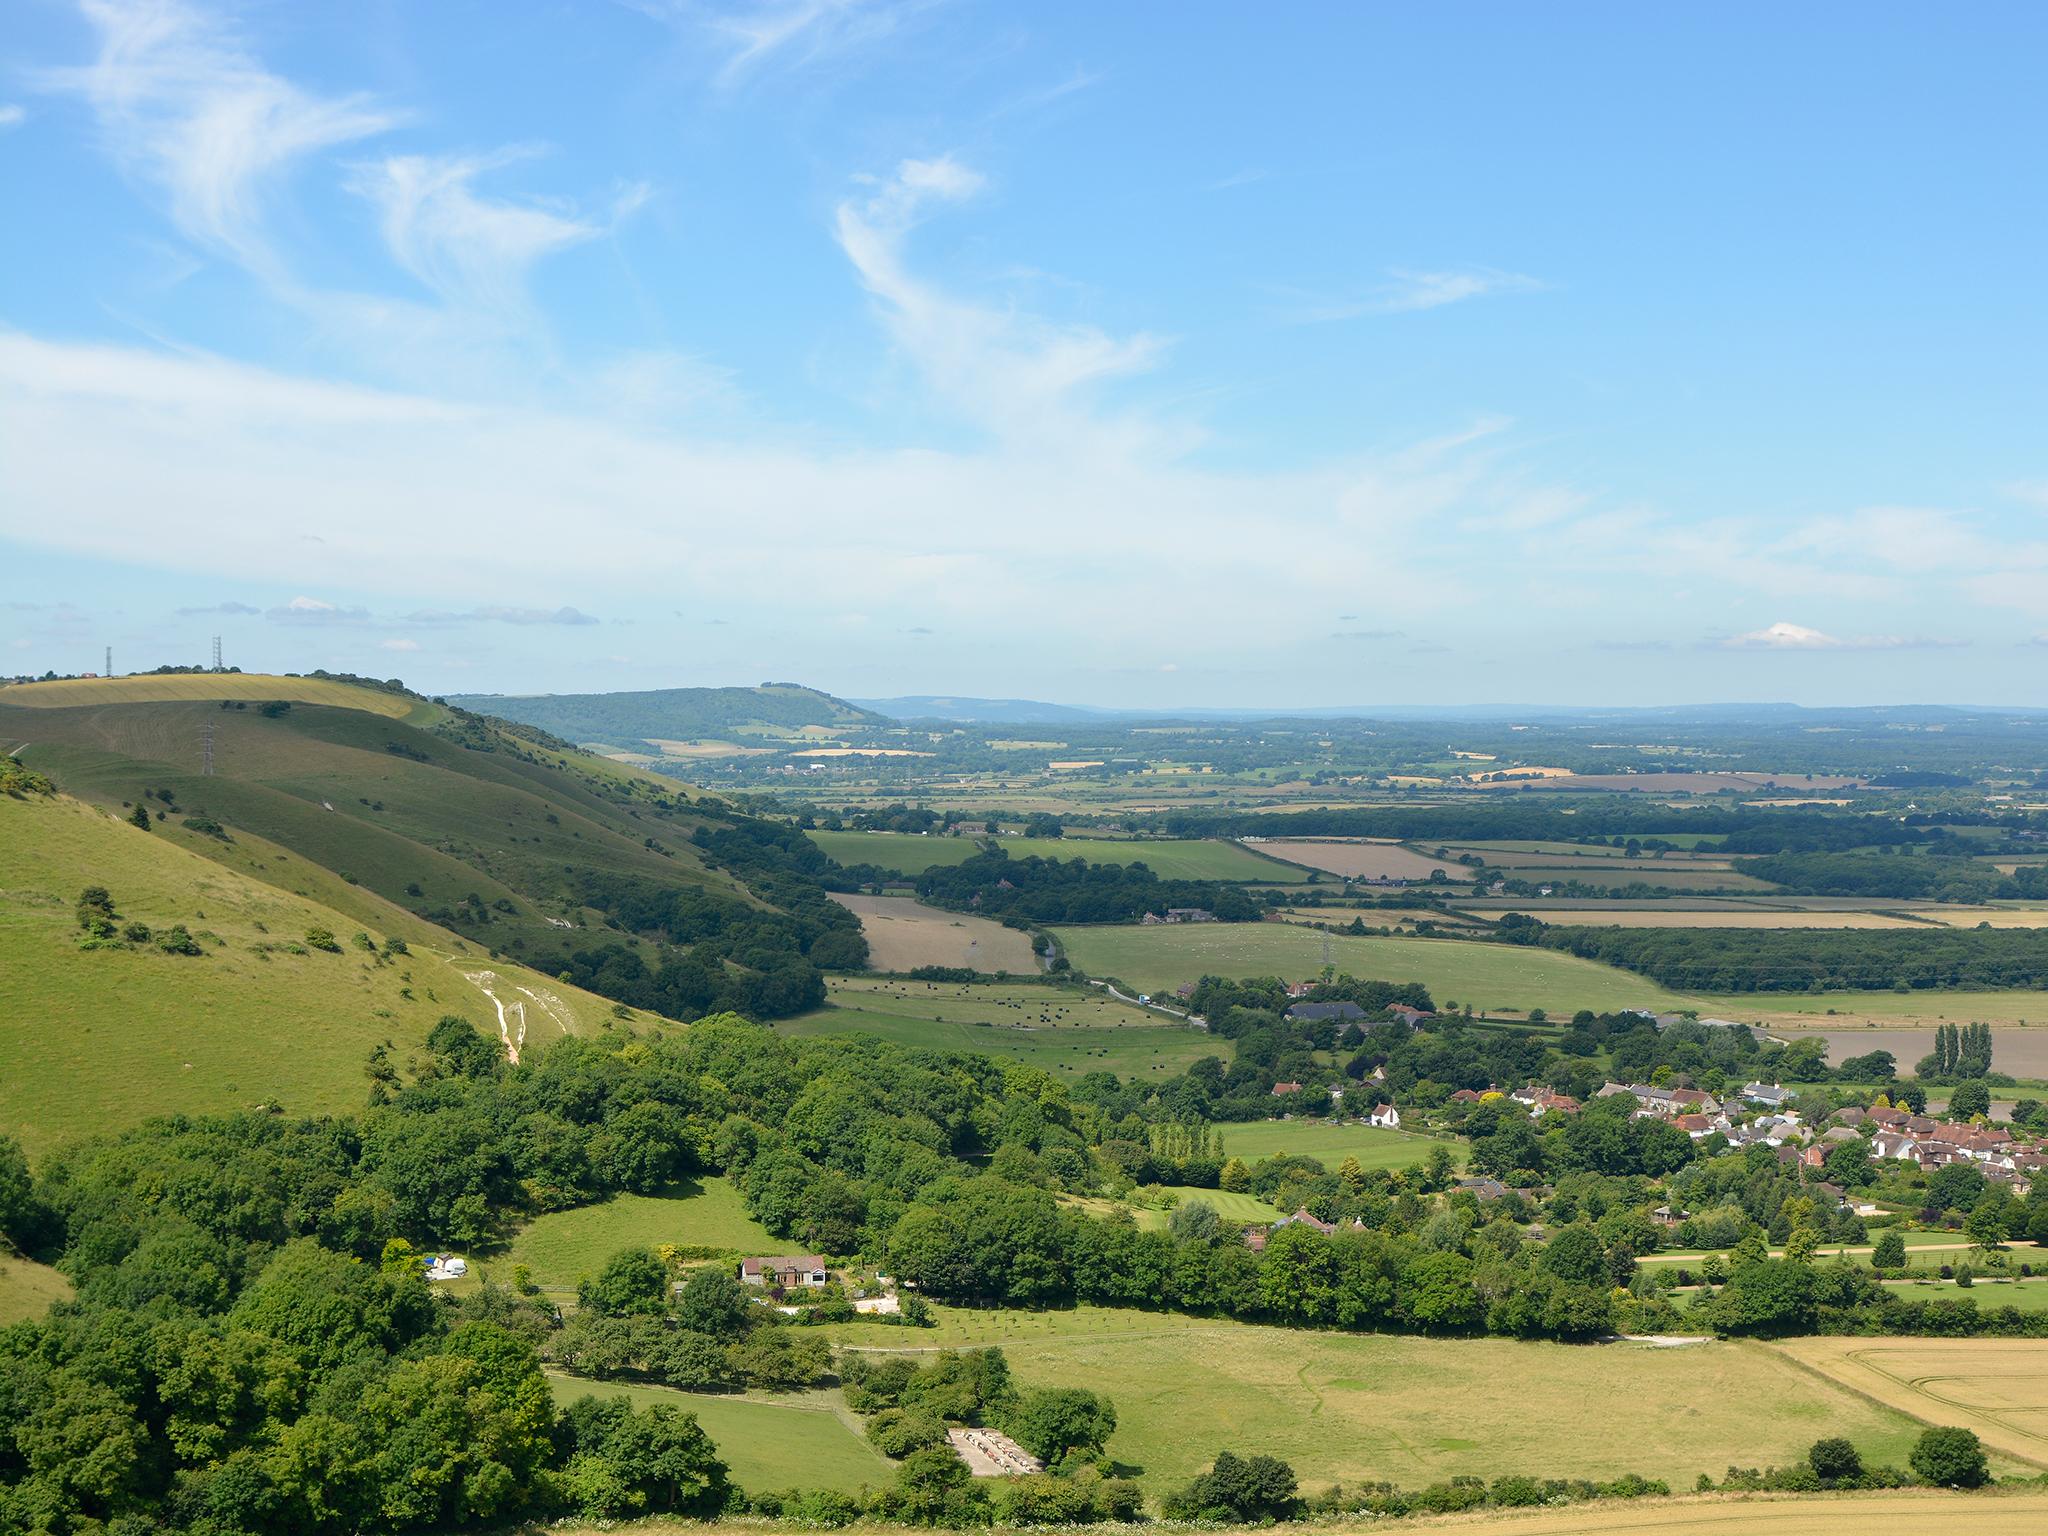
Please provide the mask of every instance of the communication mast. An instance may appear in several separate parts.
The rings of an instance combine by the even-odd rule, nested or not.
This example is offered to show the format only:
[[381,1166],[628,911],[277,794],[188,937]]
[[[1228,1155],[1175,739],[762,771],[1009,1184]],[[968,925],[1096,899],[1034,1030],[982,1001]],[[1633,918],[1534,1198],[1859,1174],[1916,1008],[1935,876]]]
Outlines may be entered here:
[[223,671],[222,660],[222,641],[220,635],[215,635],[212,639],[212,670],[217,673]]

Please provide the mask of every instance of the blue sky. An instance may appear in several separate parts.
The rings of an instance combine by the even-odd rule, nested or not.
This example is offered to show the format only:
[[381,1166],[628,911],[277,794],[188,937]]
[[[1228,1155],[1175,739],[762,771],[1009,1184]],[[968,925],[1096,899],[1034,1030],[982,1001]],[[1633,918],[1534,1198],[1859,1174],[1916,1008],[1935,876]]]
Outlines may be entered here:
[[241,666],[396,674],[432,691],[590,690],[793,679],[849,694],[962,693],[1133,705],[1790,700],[2048,703],[2047,211],[2038,196],[2048,12],[2037,6],[991,4],[970,0],[293,5],[19,0],[0,57],[0,672],[202,660],[213,633]]

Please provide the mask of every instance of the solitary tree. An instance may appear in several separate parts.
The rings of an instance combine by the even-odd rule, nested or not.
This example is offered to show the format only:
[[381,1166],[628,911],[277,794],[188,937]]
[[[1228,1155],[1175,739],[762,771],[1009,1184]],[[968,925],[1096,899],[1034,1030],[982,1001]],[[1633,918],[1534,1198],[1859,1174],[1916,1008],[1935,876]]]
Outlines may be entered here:
[[1981,1486],[1988,1477],[1987,1459],[1978,1437],[1973,1431],[1959,1427],[1934,1427],[1924,1432],[1910,1454],[1909,1461],[1913,1471],[1925,1482],[1934,1486],[1967,1488]]

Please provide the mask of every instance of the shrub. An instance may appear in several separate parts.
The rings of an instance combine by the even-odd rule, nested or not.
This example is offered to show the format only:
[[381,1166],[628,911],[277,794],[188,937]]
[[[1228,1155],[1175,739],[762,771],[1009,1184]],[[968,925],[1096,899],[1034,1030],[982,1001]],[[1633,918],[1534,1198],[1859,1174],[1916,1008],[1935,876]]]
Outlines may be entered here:
[[323,928],[311,928],[304,934],[304,941],[312,949],[333,953],[340,953],[340,946],[332,932]]
[[1860,1454],[1852,1443],[1843,1438],[1833,1437],[1816,1441],[1808,1452],[1808,1462],[1813,1471],[1823,1482],[1832,1483],[1855,1480],[1861,1477],[1863,1469]]
[[1909,1465],[1924,1482],[1936,1486],[1970,1488],[1981,1486],[1988,1478],[1988,1464],[1978,1436],[1972,1431],[1959,1427],[1933,1427],[1923,1433],[1910,1454]]

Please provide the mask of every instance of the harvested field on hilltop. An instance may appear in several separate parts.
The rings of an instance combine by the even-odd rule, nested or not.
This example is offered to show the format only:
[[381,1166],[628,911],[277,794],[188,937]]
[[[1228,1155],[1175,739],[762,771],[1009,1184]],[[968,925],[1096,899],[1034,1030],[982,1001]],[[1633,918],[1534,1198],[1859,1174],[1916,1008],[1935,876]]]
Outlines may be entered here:
[[1882,912],[1806,911],[1767,909],[1697,911],[1642,909],[1624,910],[1537,908],[1514,908],[1545,923],[1563,926],[1808,929],[1921,929],[1928,925]]
[[959,967],[990,973],[1031,974],[1038,968],[1028,935],[988,919],[940,911],[905,897],[882,897],[854,894],[836,894],[831,898],[857,914],[870,947],[870,964],[877,970],[902,972],[925,966]]
[[1902,1462],[1920,1426],[1757,1345],[1737,1342],[1672,1349],[1310,1332],[1117,1309],[1080,1307],[1036,1314],[939,1308],[939,1327],[913,1336],[871,1324],[833,1328],[842,1339],[875,1348],[1002,1346],[1020,1387],[1085,1386],[1108,1391],[1120,1421],[1107,1449],[1157,1493],[1206,1466],[1220,1448],[1289,1460],[1307,1487],[1381,1478],[1412,1487],[1457,1475],[1614,1477],[1631,1470],[1688,1487],[1700,1471],[1794,1461],[1821,1435],[1846,1434],[1874,1461]]
[[[1837,790],[1861,786],[1860,779],[1828,775],[1775,775],[1752,773],[1702,772],[1661,772],[1636,774],[1546,775],[1541,786],[1547,791],[1584,791],[1659,794],[1714,795],[1726,790],[1744,792],[1779,790],[1802,792]],[[1477,788],[1511,791],[1520,789],[1523,781],[1478,782]]]
[[[1934,1050],[1934,1028],[1905,1029],[1857,1026],[1826,1028],[1813,1024],[1794,1029],[1781,1024],[1776,1027],[1790,1040],[1825,1036],[1828,1042],[1828,1060],[1833,1063],[1879,1050],[1890,1051],[1897,1060],[1900,1076],[1910,1075],[1914,1064]],[[2025,1080],[2048,1078],[2048,995],[2034,993],[2035,1005],[2041,1016],[2027,1028],[2014,1024],[1993,1030],[1993,1069]]]
[[1177,1073],[1204,1055],[1220,1055],[1226,1047],[1206,1033],[1159,1013],[1118,1002],[1099,989],[1083,991],[1038,985],[955,985],[856,977],[831,980],[827,1008],[776,1025],[779,1030],[798,1035],[869,1033],[902,1045],[1003,1057],[1076,1077],[1097,1069],[1126,1076],[1143,1073]]
[[402,696],[325,679],[258,674],[206,673],[50,681],[0,688],[0,705],[40,708],[61,708],[151,702],[233,699],[251,702],[276,700],[341,707],[422,723],[446,716],[444,708]]
[[1809,1338],[1783,1341],[1775,1347],[1810,1370],[1928,1423],[1972,1428],[1993,1452],[2048,1470],[2048,1339],[1895,1339]]
[[1270,839],[1247,845],[1273,858],[1348,878],[1427,880],[1433,871],[1440,870],[1452,881],[1470,880],[1470,871],[1451,859],[1436,859],[1392,841],[1329,839]]

